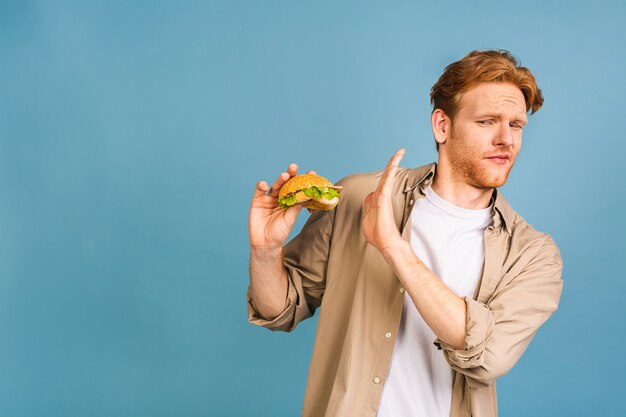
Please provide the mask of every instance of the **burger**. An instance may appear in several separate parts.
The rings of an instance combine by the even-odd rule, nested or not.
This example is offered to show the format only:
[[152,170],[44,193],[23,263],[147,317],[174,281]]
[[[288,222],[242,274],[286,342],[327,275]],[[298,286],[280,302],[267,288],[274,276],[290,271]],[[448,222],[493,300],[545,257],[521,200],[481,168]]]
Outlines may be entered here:
[[331,210],[338,204],[342,187],[334,185],[324,177],[313,174],[301,174],[293,177],[286,182],[279,191],[278,202],[280,207],[285,209],[296,204],[302,204],[306,208],[320,210]]

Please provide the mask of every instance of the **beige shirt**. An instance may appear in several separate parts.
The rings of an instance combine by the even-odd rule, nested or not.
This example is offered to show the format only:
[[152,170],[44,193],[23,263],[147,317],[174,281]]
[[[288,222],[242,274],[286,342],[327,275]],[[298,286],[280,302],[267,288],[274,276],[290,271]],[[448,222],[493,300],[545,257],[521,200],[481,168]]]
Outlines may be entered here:
[[[340,203],[334,211],[313,213],[299,235],[285,246],[285,264],[289,277],[288,297],[285,310],[272,321],[261,318],[248,295],[249,322],[272,330],[289,331],[321,307],[302,413],[303,417],[374,417],[381,397],[403,309],[404,289],[378,250],[366,242],[362,234],[363,202],[367,194],[376,188],[382,172],[351,175],[338,183],[344,187]],[[487,228],[484,235],[485,261],[483,273],[473,298],[464,297],[467,315],[465,349],[456,350],[438,339],[434,340],[454,372],[451,416],[496,417],[497,411],[495,379],[509,371],[523,353],[537,330],[557,308],[562,288],[562,263],[558,249],[550,236],[536,231],[515,212],[500,193],[496,193],[492,225]],[[416,199],[423,197],[422,189],[433,181],[436,164],[419,168],[398,170],[393,195],[394,216],[404,239],[409,240],[411,209]]]

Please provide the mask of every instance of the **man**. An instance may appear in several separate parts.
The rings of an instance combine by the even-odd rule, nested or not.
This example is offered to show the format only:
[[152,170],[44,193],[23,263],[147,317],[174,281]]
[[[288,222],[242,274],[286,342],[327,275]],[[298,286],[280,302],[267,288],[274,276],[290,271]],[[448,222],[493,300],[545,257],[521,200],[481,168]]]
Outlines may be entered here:
[[298,236],[282,248],[301,208],[277,209],[278,189],[298,171],[292,163],[270,188],[266,182],[258,182],[252,201],[249,220],[251,251],[248,305],[250,322],[275,330],[289,331],[321,307],[302,416],[425,416],[497,416],[495,380],[513,367],[538,329],[557,308],[562,288],[560,253],[550,236],[536,231],[517,214],[497,190],[506,180],[521,146],[522,131],[527,122],[527,113],[538,111],[544,100],[531,72],[506,51],[474,51],[448,67],[431,90],[432,127],[439,154],[438,163],[414,169],[399,169],[404,150],[395,153],[383,172],[350,176],[341,181],[343,197],[334,211],[313,213]]

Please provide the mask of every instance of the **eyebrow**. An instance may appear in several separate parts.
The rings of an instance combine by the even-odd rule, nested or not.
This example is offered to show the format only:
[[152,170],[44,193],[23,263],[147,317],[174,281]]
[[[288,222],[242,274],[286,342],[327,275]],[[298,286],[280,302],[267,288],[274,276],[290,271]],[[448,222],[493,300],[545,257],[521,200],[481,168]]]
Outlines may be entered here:
[[[479,119],[486,118],[499,118],[503,115],[500,113],[480,113],[475,116],[475,117]],[[513,118],[512,121],[515,122],[527,123],[527,117],[521,117],[518,115]]]

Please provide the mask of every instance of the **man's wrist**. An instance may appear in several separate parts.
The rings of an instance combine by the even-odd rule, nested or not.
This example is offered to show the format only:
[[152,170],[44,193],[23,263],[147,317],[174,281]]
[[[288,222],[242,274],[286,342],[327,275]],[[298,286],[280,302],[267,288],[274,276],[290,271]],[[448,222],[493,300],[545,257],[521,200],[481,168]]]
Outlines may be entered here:
[[261,246],[254,246],[250,245],[250,254],[251,258],[257,261],[269,261],[273,261],[282,258],[283,248],[282,246],[275,247]]
[[403,239],[399,238],[399,239],[395,240],[381,248],[380,251],[386,260],[390,262],[399,255],[402,255],[408,248],[412,254],[412,250],[409,243]]

